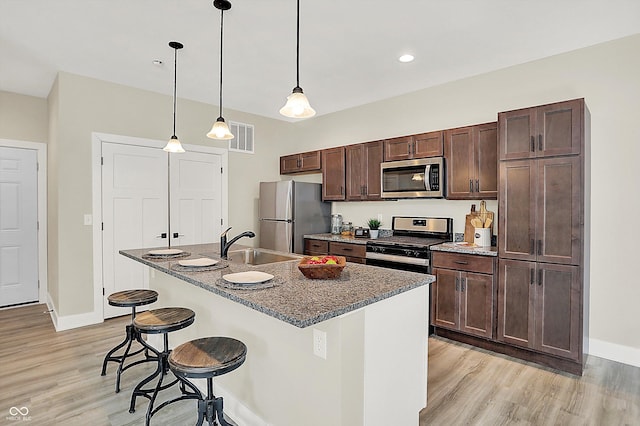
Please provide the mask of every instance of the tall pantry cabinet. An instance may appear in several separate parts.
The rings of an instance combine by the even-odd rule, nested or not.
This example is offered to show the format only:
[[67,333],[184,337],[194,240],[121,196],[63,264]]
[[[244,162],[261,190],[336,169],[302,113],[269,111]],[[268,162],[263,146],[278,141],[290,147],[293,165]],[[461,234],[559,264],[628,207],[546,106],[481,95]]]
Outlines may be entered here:
[[497,340],[535,352],[543,363],[581,375],[586,358],[583,345],[587,342],[588,291],[585,287],[585,253],[588,249],[585,233],[585,225],[588,176],[589,122],[589,113],[582,98],[569,101],[501,113],[498,114],[499,141],[499,242],[498,327]]

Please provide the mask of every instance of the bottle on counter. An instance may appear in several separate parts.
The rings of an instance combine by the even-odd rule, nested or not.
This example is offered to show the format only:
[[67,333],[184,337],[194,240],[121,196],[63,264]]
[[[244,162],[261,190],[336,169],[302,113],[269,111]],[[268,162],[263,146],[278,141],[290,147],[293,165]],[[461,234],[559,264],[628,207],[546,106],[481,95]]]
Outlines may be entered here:
[[342,215],[340,214],[332,214],[331,217],[331,233],[335,235],[337,235],[341,234],[343,221],[342,219]]

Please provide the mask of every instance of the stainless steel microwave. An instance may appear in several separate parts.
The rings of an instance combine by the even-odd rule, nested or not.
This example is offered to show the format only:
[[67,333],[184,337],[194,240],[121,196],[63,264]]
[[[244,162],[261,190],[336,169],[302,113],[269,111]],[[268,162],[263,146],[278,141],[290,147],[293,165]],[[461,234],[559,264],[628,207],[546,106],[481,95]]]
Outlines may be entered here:
[[387,162],[381,163],[381,178],[382,198],[444,198],[444,157],[429,158],[410,160]]

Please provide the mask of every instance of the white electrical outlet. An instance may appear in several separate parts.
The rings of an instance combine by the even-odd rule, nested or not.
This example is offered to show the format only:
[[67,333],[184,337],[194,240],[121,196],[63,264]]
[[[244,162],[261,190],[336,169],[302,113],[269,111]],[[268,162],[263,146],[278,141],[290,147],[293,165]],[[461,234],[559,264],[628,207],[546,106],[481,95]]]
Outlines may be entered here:
[[313,329],[313,354],[321,358],[326,359],[327,355],[327,341],[326,332],[317,329]]
[[381,223],[383,220],[383,214],[379,214],[381,213],[377,214],[377,218]]

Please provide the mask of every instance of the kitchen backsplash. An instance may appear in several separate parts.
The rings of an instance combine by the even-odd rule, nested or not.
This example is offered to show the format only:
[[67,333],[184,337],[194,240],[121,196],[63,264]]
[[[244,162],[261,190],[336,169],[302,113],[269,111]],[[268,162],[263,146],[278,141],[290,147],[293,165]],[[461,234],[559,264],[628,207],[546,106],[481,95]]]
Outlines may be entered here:
[[[412,200],[380,201],[348,202],[332,202],[332,214],[342,214],[344,222],[351,222],[354,227],[367,227],[367,221],[371,218],[377,218],[380,214],[382,218],[382,229],[391,229],[393,216],[417,216],[440,217],[453,217],[453,233],[464,235],[466,214],[470,212],[472,203],[476,205],[476,210],[479,210],[480,200],[474,200],[413,199]],[[497,212],[497,200],[486,200],[487,209],[495,213],[493,230],[496,234],[498,219]]]

